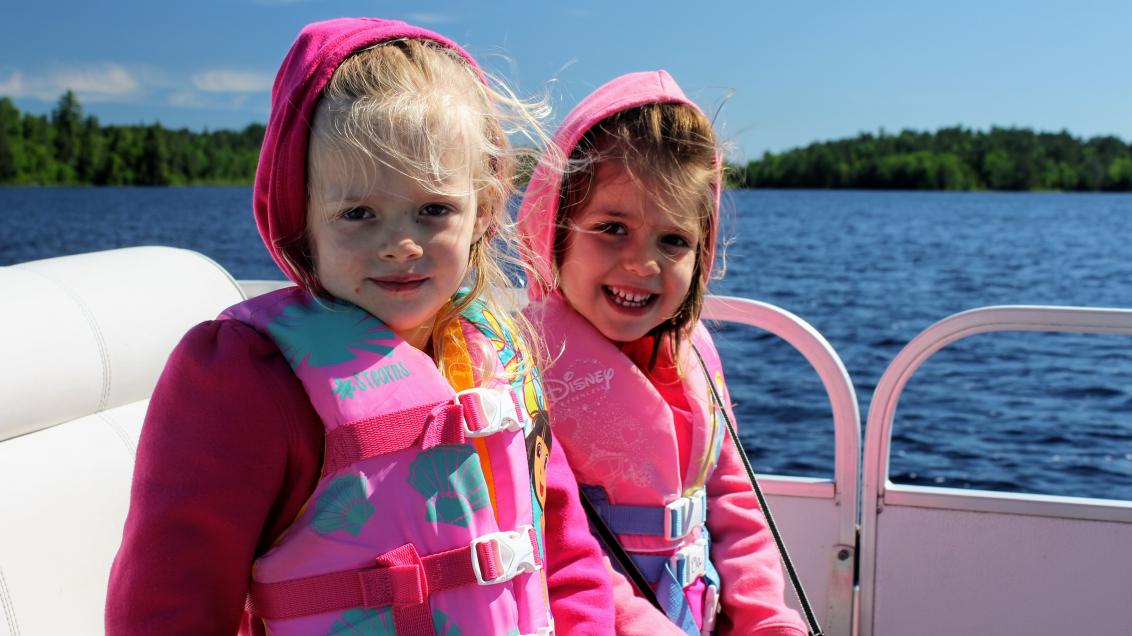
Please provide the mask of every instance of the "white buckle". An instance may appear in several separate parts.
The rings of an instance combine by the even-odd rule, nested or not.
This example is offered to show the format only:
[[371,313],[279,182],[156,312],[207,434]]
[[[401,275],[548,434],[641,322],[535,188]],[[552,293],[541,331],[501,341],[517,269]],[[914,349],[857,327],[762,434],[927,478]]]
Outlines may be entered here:
[[[690,495],[676,499],[665,506],[663,522],[664,537],[670,541],[676,541],[686,536],[694,529],[703,525],[706,519],[706,494],[703,489],[699,489]],[[681,531],[676,533],[677,524]],[[679,523],[674,522],[679,518]]]
[[701,538],[679,549],[669,560],[669,565],[681,588],[686,588],[706,573],[708,561],[708,545],[706,539]]
[[[471,560],[477,583],[481,585],[490,585],[508,581],[522,573],[531,573],[541,569],[535,554],[534,531],[532,525],[524,525],[513,531],[504,531],[489,533],[475,539],[471,543]],[[490,541],[495,543],[500,560],[499,567],[501,574],[493,579],[485,579],[481,570],[477,545]]]
[[485,437],[502,431],[519,431],[523,429],[523,424],[516,407],[516,401],[513,396],[513,391],[509,388],[492,389],[488,388],[474,388],[457,392],[456,397],[457,403],[462,404],[460,397],[467,395],[474,395],[480,406],[480,410],[485,421],[484,427],[478,430],[471,430],[468,426],[466,417],[463,422],[464,435],[468,438]]
[[720,599],[717,585],[709,585],[705,593],[702,622],[701,636],[710,636],[714,630],[717,616],[720,610]]

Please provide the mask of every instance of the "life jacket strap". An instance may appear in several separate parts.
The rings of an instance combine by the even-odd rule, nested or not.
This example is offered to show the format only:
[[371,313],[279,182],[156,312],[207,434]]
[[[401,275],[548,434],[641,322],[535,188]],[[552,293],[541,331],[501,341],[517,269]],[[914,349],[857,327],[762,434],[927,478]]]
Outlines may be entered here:
[[326,436],[323,471],[323,476],[328,475],[362,460],[419,446],[423,451],[440,444],[454,444],[463,443],[461,418],[462,410],[459,404],[448,401],[420,405],[385,414],[353,421],[328,432]]
[[[478,558],[471,561],[477,582],[481,585],[489,585],[507,581],[521,573],[535,572],[542,567],[536,532],[532,526],[526,525],[514,531],[492,533],[479,537],[471,542],[471,547],[477,551]],[[480,564],[489,563],[491,567],[485,570]]]
[[684,546],[671,555],[661,555],[641,553],[630,553],[630,557],[641,572],[651,584],[656,584],[664,575],[666,567],[681,588],[686,588],[707,573],[710,556],[708,541],[702,537],[693,542]]
[[463,444],[468,437],[481,437],[504,431],[517,431],[522,429],[522,408],[514,391],[510,388],[492,389],[478,388],[459,392],[453,400],[421,405],[354,421],[328,432],[326,436],[323,470],[324,477],[362,460],[415,447],[424,450],[443,444]]
[[482,437],[505,431],[517,431],[523,428],[523,409],[515,392],[509,387],[499,388],[473,388],[457,392],[457,401],[464,409],[465,426],[464,433],[466,437]]
[[[713,632],[720,606],[718,573],[710,563],[710,543],[705,535],[671,555],[660,555],[633,553],[629,555],[638,569],[653,585],[662,610],[669,619],[689,636],[709,636]],[[693,616],[691,607],[686,597],[686,588],[702,578],[705,584],[702,611],[698,620]]]
[[599,514],[613,532],[619,535],[624,534],[658,536],[670,541],[678,541],[706,522],[707,500],[705,491],[701,488],[690,495],[677,498],[664,506],[642,506],[610,503],[603,490],[599,493],[594,492],[600,488],[584,486],[588,496]]
[[420,557],[412,544],[407,544],[377,557],[375,566],[270,583],[252,581],[247,606],[252,614],[268,620],[284,620],[363,607],[370,608],[392,607],[397,634],[404,636],[434,636],[429,597],[437,593],[471,584],[488,585],[503,583],[525,572],[534,572],[543,566],[537,550],[537,536],[533,527],[528,525],[514,531],[489,533],[460,548]]
[[702,526],[706,522],[707,504],[706,493],[704,489],[699,489],[690,495],[679,498],[667,504],[664,509],[663,526],[663,537],[669,540],[678,540],[686,536],[695,529]]

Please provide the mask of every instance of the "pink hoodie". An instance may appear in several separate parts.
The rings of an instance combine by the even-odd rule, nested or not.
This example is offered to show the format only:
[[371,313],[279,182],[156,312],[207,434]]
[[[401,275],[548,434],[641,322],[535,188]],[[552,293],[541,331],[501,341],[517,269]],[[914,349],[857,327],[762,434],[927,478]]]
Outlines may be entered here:
[[308,25],[302,30],[283,62],[273,84],[271,112],[259,160],[255,182],[253,204],[258,229],[262,239],[278,265],[292,281],[301,282],[290,264],[282,257],[279,242],[301,235],[306,226],[307,176],[307,151],[314,112],[322,91],[339,65],[354,52],[381,42],[401,38],[432,40],[458,52],[478,71],[478,65],[462,48],[443,36],[403,22],[373,18],[340,18]]
[[[766,636],[803,636],[807,632],[798,613],[784,605],[784,580],[776,548],[733,443],[727,440],[707,486],[709,501],[708,527],[712,537],[712,559],[721,577],[723,610],[715,632],[721,634],[739,633]],[[615,79],[597,89],[574,108],[556,134],[554,142],[565,158],[569,156],[585,133],[602,120],[624,110],[651,103],[679,103],[696,108],[666,71],[630,73]],[[535,169],[518,215],[519,228],[533,259],[530,265],[544,281],[554,281],[553,244],[563,176],[558,162],[544,159]],[[623,575],[612,574],[617,615],[617,633],[655,636],[662,633],[683,633],[641,597],[637,597]],[[558,289],[531,283],[527,290],[536,312],[541,300],[562,297]],[[715,182],[716,198],[707,244],[713,252],[718,229],[720,182]],[[546,303],[547,307],[566,306],[556,302]],[[703,272],[706,282],[711,270]]]
[[[174,350],[153,393],[138,447],[129,514],[110,578],[106,606],[107,634],[263,634],[264,626],[244,611],[252,562],[269,549],[300,512],[316,484],[323,461],[324,428],[288,363],[269,338],[237,320],[216,320],[196,325]],[[433,40],[451,48],[475,64],[468,54],[441,35],[401,22],[367,18],[341,18],[305,27],[282,63],[273,88],[272,110],[261,153],[254,191],[254,212],[262,240],[288,278],[301,280],[281,256],[280,242],[303,234],[306,217],[306,160],[311,120],[321,92],[340,63],[353,52],[380,42],[403,37]],[[610,589],[596,541],[589,535],[572,474],[556,442],[547,467],[546,530],[547,579],[551,604],[559,634],[608,634],[613,618]]]
[[[665,70],[625,74],[607,83],[582,100],[567,116],[554,137],[554,143],[561,152],[561,157],[568,157],[586,132],[599,122],[617,113],[647,104],[672,103],[684,104],[700,110],[696,104],[687,98],[671,76]],[[554,162],[544,160],[538,164],[529,182],[518,216],[520,232],[534,258],[530,265],[544,281],[553,281],[553,253],[554,231],[562,183],[561,168]],[[720,184],[718,178],[715,184],[716,201],[706,243],[713,257],[718,227]],[[528,294],[533,302],[553,291],[538,285],[529,285]],[[709,280],[713,258],[708,258],[709,267],[701,274],[705,281]]]

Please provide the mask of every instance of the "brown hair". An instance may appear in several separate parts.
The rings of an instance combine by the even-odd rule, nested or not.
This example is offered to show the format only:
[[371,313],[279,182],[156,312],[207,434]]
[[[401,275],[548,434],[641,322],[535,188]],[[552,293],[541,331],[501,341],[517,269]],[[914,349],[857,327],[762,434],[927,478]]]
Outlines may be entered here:
[[[660,207],[681,216],[691,215],[699,230],[694,273],[688,293],[676,312],[649,332],[655,339],[649,367],[654,365],[661,346],[670,345],[674,354],[699,320],[707,287],[713,251],[708,243],[713,235],[719,178],[719,152],[711,122],[699,111],[690,105],[674,103],[645,105],[619,112],[599,122],[582,137],[569,158],[556,221],[554,256],[556,268],[565,253],[572,229],[571,218],[585,203],[593,186],[597,166],[604,162],[616,162],[622,165],[632,178],[646,185]],[[684,202],[694,200],[694,209],[670,209],[669,202]]]

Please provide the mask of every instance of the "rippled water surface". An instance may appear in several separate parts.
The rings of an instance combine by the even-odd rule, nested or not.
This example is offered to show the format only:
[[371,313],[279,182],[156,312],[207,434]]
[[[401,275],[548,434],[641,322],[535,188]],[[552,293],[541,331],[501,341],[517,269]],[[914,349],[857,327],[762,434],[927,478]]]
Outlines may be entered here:
[[[905,343],[936,320],[965,309],[994,304],[1037,304],[1132,307],[1132,195],[779,191],[741,191],[728,194],[730,236],[726,277],[712,285],[716,293],[746,296],[783,306],[816,326],[840,354],[853,379],[864,418],[874,387],[887,365]],[[944,348],[914,375],[900,401],[893,436],[892,478],[899,482],[1068,495],[1132,499],[1132,336],[1012,333],[980,335]],[[249,188],[81,189],[0,189],[0,264],[131,245],[166,244],[208,253],[240,279],[280,277],[259,241],[250,212]],[[832,475],[833,439],[830,409],[817,377],[788,345],[754,329],[734,327],[716,330],[746,447],[759,471],[818,476]]]

